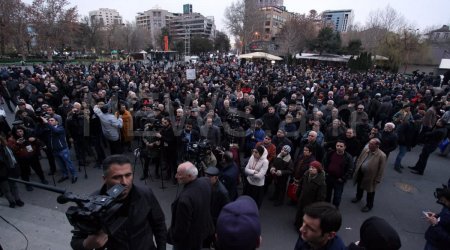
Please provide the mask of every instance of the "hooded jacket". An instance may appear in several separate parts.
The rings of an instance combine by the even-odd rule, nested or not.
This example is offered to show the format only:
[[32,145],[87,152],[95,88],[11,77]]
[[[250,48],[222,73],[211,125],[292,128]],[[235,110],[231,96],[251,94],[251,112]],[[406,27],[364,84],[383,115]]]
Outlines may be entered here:
[[[259,159],[255,159],[253,155],[250,158],[245,168],[245,174],[247,175],[247,179],[250,184],[256,186],[264,186],[265,176],[266,173],[268,169],[269,161],[267,160],[267,156],[268,152],[264,147],[264,152],[260,158]],[[257,172],[256,174],[254,173]]]

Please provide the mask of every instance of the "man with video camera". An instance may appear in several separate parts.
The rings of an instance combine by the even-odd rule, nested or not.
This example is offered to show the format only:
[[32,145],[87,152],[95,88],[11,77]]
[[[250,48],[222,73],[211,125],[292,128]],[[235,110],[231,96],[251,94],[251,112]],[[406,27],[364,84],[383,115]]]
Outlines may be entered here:
[[121,184],[125,189],[118,201],[123,204],[120,209],[116,212],[115,217],[126,217],[125,221],[115,232],[110,235],[101,230],[95,234],[87,235],[79,230],[73,230],[74,234],[71,241],[71,247],[75,250],[98,249],[107,249],[111,250],[118,249],[122,250],[127,249],[133,250],[154,249],[162,250],[166,249],[166,237],[167,231],[164,214],[156,198],[151,189],[143,187],[133,184],[133,169],[130,161],[125,155],[110,155],[103,162],[103,176],[104,184],[100,190],[94,194],[104,195],[110,188],[117,184]]

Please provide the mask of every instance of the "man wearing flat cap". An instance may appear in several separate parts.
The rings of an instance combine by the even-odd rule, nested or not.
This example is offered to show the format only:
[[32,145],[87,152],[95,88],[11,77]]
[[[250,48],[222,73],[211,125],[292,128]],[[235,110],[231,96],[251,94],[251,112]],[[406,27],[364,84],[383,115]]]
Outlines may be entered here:
[[[226,188],[219,179],[220,171],[217,167],[211,166],[213,167],[208,167],[205,171],[205,176],[209,178],[212,186],[211,201],[211,216],[215,227],[216,226],[218,215],[219,217],[220,212],[224,206],[230,202],[229,194]],[[214,235],[212,235],[206,239],[204,243],[204,247],[210,247],[214,240]]]

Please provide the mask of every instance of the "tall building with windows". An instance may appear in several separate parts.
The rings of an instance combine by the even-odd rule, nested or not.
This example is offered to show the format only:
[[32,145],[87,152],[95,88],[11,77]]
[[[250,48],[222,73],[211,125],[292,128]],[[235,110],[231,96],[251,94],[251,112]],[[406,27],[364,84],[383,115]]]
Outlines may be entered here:
[[139,12],[136,18],[136,23],[137,27],[146,29],[150,31],[151,35],[152,44],[156,46],[158,44],[157,41],[161,33],[161,29],[168,26],[170,20],[176,16],[176,15],[165,10],[157,8],[155,8],[143,12]]
[[322,21],[327,25],[331,26],[335,31],[342,32],[347,32],[352,24],[353,23],[354,13],[353,15],[353,10],[349,9],[345,10],[328,10],[323,12],[322,15]]
[[262,7],[279,7],[283,6],[283,0],[253,0],[256,2],[257,6],[261,8]]
[[276,36],[281,30],[287,20],[293,15],[292,13],[285,10],[285,8],[281,7],[277,7],[271,6],[273,7],[264,7],[260,9],[264,14],[265,17],[264,22],[264,27],[262,36],[259,38],[262,40],[266,40],[266,41],[270,40]]
[[189,36],[200,36],[205,38],[214,39],[216,34],[216,30],[215,26],[214,17],[206,17],[199,13],[192,13],[179,15],[172,18],[169,23],[169,29],[173,39],[178,40],[182,40]]
[[94,10],[89,12],[89,17],[92,23],[96,22],[106,27],[119,24],[123,24],[122,15],[121,17],[119,13],[117,10],[113,9],[103,8],[98,9],[100,10]]

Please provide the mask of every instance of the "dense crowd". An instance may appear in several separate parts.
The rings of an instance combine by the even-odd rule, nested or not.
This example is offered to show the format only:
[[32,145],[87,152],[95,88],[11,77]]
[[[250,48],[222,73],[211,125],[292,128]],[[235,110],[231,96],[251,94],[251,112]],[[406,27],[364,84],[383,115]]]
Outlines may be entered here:
[[[226,188],[232,201],[238,197],[238,184],[243,182],[243,193],[253,198],[259,208],[271,184],[275,186],[269,196],[276,206],[282,205],[287,194],[291,203],[299,202],[294,225],[301,227],[304,207],[318,201],[328,201],[339,207],[345,181],[352,179],[358,184],[355,203],[362,199],[363,191],[367,191],[367,203],[361,210],[368,213],[373,207],[376,185],[380,183],[389,153],[399,148],[393,168],[399,173],[403,172],[402,158],[415,146],[423,145],[421,153],[415,166],[410,166],[412,173],[423,175],[429,157],[439,146],[443,155],[449,152],[450,96],[448,87],[435,88],[431,79],[421,75],[408,76],[376,70],[360,73],[350,72],[345,66],[316,64],[282,65],[259,62],[234,63],[233,59],[213,62],[207,61],[191,64],[162,61],[149,64],[137,63],[92,63],[88,65],[56,64],[36,65],[32,68],[10,67],[0,69],[2,102],[16,118],[11,125],[6,120],[6,109],[0,119],[2,152],[0,161],[17,162],[22,180],[29,181],[32,168],[42,183],[47,184],[46,174],[53,175],[59,170],[58,183],[71,179],[73,184],[78,181],[78,174],[92,163],[98,169],[108,153],[119,154],[130,152],[143,160],[142,181],[150,176],[174,181],[178,164],[188,160],[194,163],[201,175],[205,175],[208,167],[216,167],[220,170],[219,178]],[[23,205],[16,188],[11,184],[10,206]],[[40,163],[41,150],[46,154],[50,168],[45,174]],[[188,79],[186,70],[195,69],[197,79]],[[13,171],[2,171],[2,177],[18,175]],[[69,153],[73,147],[77,161],[72,161]]]

